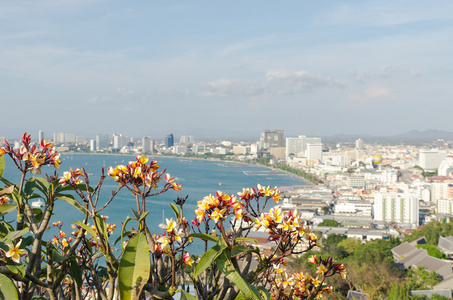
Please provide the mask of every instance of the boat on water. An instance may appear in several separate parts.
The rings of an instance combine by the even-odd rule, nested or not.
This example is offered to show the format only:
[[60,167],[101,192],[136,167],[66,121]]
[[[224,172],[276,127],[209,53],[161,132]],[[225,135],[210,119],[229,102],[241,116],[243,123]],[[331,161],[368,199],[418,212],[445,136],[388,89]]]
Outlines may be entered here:
[[36,200],[31,203],[31,207],[34,208],[40,208],[45,206],[45,202],[41,199],[37,200]]

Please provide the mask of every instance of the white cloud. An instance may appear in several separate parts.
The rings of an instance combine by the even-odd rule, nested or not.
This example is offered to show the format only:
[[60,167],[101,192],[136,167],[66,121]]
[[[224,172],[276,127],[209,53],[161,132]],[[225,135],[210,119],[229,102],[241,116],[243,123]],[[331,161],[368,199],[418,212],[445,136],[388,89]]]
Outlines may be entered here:
[[366,89],[365,88],[365,93],[366,97],[370,99],[377,98],[385,98],[393,95],[392,91],[389,89],[385,87],[371,87]]
[[262,95],[295,94],[313,92],[314,89],[328,87],[343,87],[346,85],[341,81],[312,74],[305,71],[270,71],[266,73],[264,78],[255,82],[247,82],[236,79],[224,79],[211,82],[207,84],[207,89],[199,94],[205,97],[229,97],[252,96]]

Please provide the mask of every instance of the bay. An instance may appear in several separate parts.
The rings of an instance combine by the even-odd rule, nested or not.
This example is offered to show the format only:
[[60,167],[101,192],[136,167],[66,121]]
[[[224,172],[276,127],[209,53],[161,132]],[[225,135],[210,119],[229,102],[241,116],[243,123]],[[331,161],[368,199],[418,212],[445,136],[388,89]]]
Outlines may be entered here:
[[[153,157],[148,158],[157,160],[160,166],[159,171],[165,169],[172,177],[176,177],[176,182],[182,185],[181,191],[170,191],[148,199],[146,203],[146,210],[150,210],[146,220],[152,233],[162,234],[162,229],[157,226],[166,218],[172,218],[174,214],[169,204],[178,197],[188,196],[184,209],[184,216],[190,221],[195,218],[195,210],[197,201],[210,194],[214,194],[218,190],[228,194],[235,194],[245,188],[260,184],[264,186],[281,186],[306,185],[300,178],[286,173],[273,170],[257,165],[239,163],[235,162],[188,159],[158,156]],[[62,154],[62,163],[58,172],[60,176],[70,168],[84,168],[89,175],[91,187],[95,185],[99,180],[102,168],[107,172],[108,167],[122,164],[126,165],[129,161],[135,160],[135,156],[127,155],[73,154]],[[117,228],[112,238],[116,238],[120,233],[122,224],[128,216],[132,216],[131,208],[136,209],[135,198],[124,188],[100,214],[110,217],[106,222],[116,224]],[[52,222],[59,220],[64,222],[63,229],[69,234],[71,230],[70,225],[82,218],[82,214],[61,200],[56,206]],[[98,207],[101,207],[110,198],[112,191],[120,186],[110,178],[106,178],[101,190]],[[14,183],[19,184],[20,174],[9,157],[6,157],[6,168],[3,176]],[[52,175],[56,168],[45,166],[42,170],[42,177],[45,173]],[[201,254],[201,248],[195,245],[188,250],[196,254]],[[51,229],[46,238],[51,239],[56,231]],[[129,223],[137,229],[137,224]]]

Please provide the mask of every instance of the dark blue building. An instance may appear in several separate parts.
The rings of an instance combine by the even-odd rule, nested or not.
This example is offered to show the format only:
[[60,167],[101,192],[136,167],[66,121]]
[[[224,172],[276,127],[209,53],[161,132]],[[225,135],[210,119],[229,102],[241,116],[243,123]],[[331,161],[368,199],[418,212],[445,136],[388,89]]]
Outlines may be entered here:
[[170,134],[166,136],[165,141],[165,145],[168,149],[168,147],[172,147],[174,144],[174,138],[173,134]]

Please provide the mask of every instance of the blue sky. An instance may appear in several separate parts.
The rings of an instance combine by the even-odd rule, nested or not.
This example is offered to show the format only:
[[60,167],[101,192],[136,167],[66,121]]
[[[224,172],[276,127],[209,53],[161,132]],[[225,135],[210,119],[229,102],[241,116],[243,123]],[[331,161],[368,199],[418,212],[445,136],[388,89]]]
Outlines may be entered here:
[[265,129],[283,129],[288,137],[303,134],[321,136],[343,133],[350,134],[391,135],[416,130],[436,129],[453,131],[452,113],[453,109],[453,1],[170,1],[132,1],[44,0],[40,1],[0,1],[0,96],[2,107],[2,123],[0,135],[9,137],[26,131],[35,136],[40,129],[46,132],[74,132],[79,135],[120,132],[129,136],[139,137],[146,135],[158,139],[173,131],[176,135],[191,134],[197,137],[256,137]]

